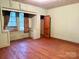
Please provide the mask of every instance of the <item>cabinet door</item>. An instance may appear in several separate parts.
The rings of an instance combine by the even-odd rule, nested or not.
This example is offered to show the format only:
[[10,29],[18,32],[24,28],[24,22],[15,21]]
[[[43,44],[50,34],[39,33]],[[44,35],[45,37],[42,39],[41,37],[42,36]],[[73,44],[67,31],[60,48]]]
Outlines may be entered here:
[[21,8],[20,6],[21,10],[25,10],[26,12],[27,8],[27,5],[23,3],[20,3]]
[[1,5],[2,7],[6,7],[9,8],[10,6],[10,0],[1,0]]
[[0,48],[9,46],[11,44],[9,42],[7,33],[1,33],[0,36]]
[[1,6],[1,0],[0,1],[0,8]]
[[1,32],[1,14],[0,16],[0,34]]
[[20,7],[20,3],[15,1],[11,1],[11,8],[14,9],[18,9],[19,11]]
[[0,6],[0,8],[0,16],[2,11],[1,8]]

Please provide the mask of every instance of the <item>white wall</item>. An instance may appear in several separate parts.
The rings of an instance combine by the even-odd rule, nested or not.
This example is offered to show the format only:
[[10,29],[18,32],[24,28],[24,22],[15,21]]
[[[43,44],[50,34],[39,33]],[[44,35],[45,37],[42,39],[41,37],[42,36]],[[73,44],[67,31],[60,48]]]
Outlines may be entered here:
[[75,4],[59,7],[55,8],[53,8],[48,10],[48,13],[51,17],[51,36],[53,37],[60,38],[61,39],[70,41],[79,43],[79,3]]

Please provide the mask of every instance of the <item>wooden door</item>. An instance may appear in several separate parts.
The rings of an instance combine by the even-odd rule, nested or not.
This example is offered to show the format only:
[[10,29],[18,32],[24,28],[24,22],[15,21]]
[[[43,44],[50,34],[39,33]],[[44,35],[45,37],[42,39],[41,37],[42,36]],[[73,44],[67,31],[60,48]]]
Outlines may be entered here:
[[50,36],[50,20],[51,20],[50,16],[45,16],[44,19],[44,37],[45,37],[49,38]]

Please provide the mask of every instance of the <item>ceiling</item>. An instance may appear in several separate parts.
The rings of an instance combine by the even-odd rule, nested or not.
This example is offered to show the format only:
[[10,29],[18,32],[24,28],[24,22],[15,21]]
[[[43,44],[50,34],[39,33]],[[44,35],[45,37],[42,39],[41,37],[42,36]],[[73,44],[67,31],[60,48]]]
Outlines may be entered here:
[[[55,7],[63,6],[63,5],[73,4],[73,3],[79,3],[79,0],[46,0],[47,1],[41,2],[41,0],[15,0],[15,1],[19,1],[19,2],[27,3],[28,4],[34,5],[39,7],[46,8],[46,9],[55,8]],[[43,1],[43,0],[42,1]]]

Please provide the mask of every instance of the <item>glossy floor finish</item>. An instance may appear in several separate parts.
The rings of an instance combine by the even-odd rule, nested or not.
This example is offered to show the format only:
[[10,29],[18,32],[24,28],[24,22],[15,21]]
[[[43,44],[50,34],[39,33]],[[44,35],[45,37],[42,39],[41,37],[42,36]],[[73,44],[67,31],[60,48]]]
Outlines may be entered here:
[[28,39],[24,39],[11,42],[11,46],[8,46],[10,47],[0,49],[0,59],[79,59],[79,44],[76,44],[64,41],[57,39],[52,38],[50,39],[45,38],[41,38],[37,40]]

